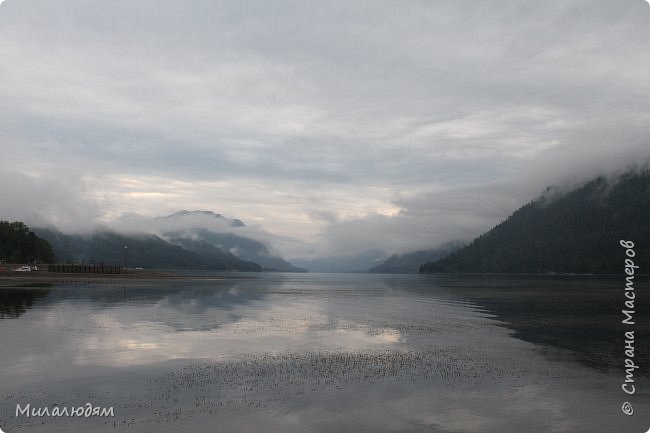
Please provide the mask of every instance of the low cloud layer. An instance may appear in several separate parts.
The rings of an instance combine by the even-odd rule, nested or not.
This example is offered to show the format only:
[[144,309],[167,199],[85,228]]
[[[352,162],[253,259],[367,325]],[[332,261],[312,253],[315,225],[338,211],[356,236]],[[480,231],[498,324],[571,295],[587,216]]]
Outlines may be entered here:
[[645,1],[568,0],[540,2],[460,0],[433,2],[270,2],[133,0],[125,4],[103,1],[6,0],[0,7],[0,101],[0,219],[23,219],[34,224],[52,223],[67,231],[88,230],[97,225],[123,227],[126,213],[151,218],[183,209],[205,209],[243,220],[288,258],[307,258],[379,248],[389,253],[432,247],[451,240],[469,240],[542,192],[547,185],[574,184],[596,175],[612,173],[646,161],[649,155],[650,95],[650,9]]

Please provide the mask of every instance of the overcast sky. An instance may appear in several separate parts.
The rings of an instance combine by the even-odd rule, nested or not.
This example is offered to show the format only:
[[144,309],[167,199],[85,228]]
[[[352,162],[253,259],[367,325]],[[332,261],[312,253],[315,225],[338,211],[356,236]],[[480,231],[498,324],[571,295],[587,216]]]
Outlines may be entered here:
[[645,0],[551,0],[327,1],[5,0],[0,7],[0,218],[24,220],[32,224],[52,223],[69,232],[124,220],[123,214],[164,215],[182,209],[208,209],[238,219],[278,240],[275,248],[289,258],[354,252],[377,247],[392,253],[430,247],[449,241],[471,239],[541,193],[546,185],[578,182],[596,174],[610,173],[646,160],[650,154],[650,7]]

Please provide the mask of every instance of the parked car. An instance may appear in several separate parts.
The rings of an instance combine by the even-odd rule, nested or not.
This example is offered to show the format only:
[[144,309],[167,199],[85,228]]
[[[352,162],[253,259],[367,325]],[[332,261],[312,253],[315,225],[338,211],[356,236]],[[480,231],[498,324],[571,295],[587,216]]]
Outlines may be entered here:
[[21,272],[27,272],[32,270],[30,266],[22,266],[22,267],[14,269],[14,271]]

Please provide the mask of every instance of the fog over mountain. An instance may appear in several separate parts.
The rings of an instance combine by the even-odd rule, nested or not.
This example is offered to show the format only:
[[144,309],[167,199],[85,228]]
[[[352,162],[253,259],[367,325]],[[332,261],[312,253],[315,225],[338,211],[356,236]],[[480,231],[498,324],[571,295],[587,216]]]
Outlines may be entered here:
[[419,268],[420,272],[503,273],[558,273],[613,274],[622,273],[620,262],[622,241],[632,240],[634,263],[639,269],[648,269],[650,265],[650,228],[647,217],[650,212],[650,170],[624,173],[615,179],[597,178],[571,191],[548,188],[544,194],[517,210],[503,222],[474,240],[471,244],[444,257],[433,258]]
[[[294,263],[360,257],[371,251],[377,258],[436,248],[451,242],[469,242],[552,185],[570,188],[601,175],[610,176],[648,163],[650,144],[650,8],[645,1],[568,0],[539,2],[495,0],[308,2],[132,0],[128,2],[67,0],[7,0],[0,5],[0,150],[0,220],[23,220],[32,227],[54,225],[65,233],[90,232],[101,226],[124,232],[163,233],[176,224],[155,219],[184,209],[213,211],[226,217],[177,223],[238,233],[265,244],[273,254]],[[244,228],[228,225],[236,218],[244,222]]]

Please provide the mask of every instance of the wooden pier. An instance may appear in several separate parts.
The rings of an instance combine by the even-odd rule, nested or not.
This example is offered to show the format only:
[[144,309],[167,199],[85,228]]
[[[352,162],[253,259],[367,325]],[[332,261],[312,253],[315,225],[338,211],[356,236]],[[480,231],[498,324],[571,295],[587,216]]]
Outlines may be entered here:
[[47,267],[48,272],[69,273],[94,274],[121,274],[123,271],[123,267],[118,265],[90,264],[49,264]]

